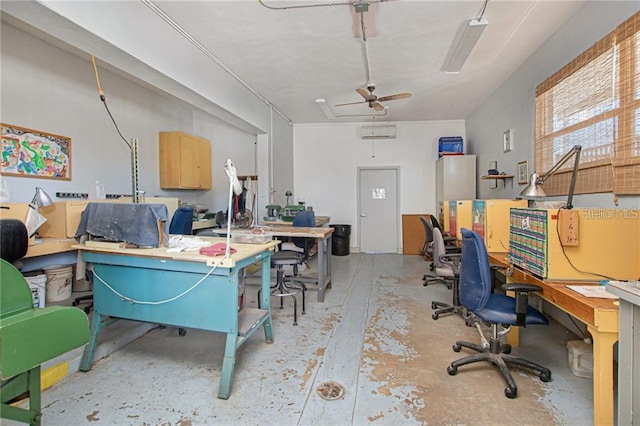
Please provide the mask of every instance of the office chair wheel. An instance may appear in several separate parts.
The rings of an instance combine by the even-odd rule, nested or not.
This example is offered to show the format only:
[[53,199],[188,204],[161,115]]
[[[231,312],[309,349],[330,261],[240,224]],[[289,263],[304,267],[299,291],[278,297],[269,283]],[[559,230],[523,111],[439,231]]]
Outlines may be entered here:
[[436,304],[432,302],[431,308],[435,310],[436,308],[437,310],[437,306]]
[[[433,313],[435,314],[432,314],[432,318],[435,320],[436,320],[440,317],[439,316],[437,313]],[[435,309],[434,307],[433,309]]]
[[539,376],[540,380],[543,382],[549,382],[551,379],[551,373],[549,372],[541,372]]
[[504,344],[506,345],[502,345],[501,352],[501,353],[506,354],[510,354],[512,349],[511,345],[509,344]]
[[452,376],[457,374],[457,368],[450,365],[450,366],[447,367],[447,373]]
[[179,336],[185,336],[187,333],[185,329],[183,328],[179,328],[178,331]]
[[453,348],[454,353],[455,352],[460,352],[461,350],[461,345],[460,345],[457,343],[455,343],[452,348]]
[[510,399],[513,399],[517,397],[517,388],[514,388],[509,387],[505,388],[505,396]]

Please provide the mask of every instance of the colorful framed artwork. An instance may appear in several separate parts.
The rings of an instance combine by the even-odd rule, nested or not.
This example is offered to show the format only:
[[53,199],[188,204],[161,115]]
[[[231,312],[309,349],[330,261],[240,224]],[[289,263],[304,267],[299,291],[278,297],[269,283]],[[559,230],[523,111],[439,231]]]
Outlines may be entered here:
[[7,175],[25,177],[71,180],[71,138],[8,124],[1,123],[2,155],[0,166],[0,174]]
[[521,161],[523,162],[519,162],[517,166],[517,170],[518,184],[527,184],[529,181],[528,165],[528,161]]

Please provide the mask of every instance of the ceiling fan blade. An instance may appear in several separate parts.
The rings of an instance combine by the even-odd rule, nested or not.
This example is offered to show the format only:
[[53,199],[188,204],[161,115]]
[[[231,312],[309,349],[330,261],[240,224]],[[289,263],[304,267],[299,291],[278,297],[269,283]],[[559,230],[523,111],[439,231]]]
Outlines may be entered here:
[[376,111],[382,111],[384,110],[384,106],[377,102],[373,102],[372,104],[372,108]]
[[377,100],[382,102],[387,101],[401,99],[407,98],[412,96],[412,94],[410,93],[398,93],[400,94],[396,94],[387,96],[379,97]]
[[366,103],[368,101],[357,101],[359,102],[344,103],[340,104],[336,104],[335,106],[342,106],[358,104]]
[[369,100],[371,95],[370,94],[367,90],[361,88],[357,88],[356,90],[362,97],[368,101]]

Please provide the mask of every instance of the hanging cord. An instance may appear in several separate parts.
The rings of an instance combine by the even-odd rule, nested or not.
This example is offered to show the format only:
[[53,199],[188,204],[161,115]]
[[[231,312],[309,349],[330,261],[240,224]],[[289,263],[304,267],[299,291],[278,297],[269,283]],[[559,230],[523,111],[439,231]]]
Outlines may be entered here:
[[99,96],[105,107],[107,112],[117,131],[119,135],[125,143],[131,149],[130,143],[125,139],[120,130],[118,126],[107,105],[105,96],[101,86],[99,80],[98,72],[94,56],[92,54],[92,60]]
[[93,275],[111,291],[123,300],[134,304],[151,305],[159,305],[171,302],[176,300],[184,296],[190,292],[203,283],[206,278],[210,276],[217,267],[224,259],[224,257],[208,271],[206,275],[193,285],[189,288],[183,292],[171,298],[163,300],[157,301],[142,301],[131,298],[122,294],[109,285],[103,278],[98,275],[94,268]]
[[558,210],[556,215],[558,219],[556,221],[556,231],[561,248],[564,256],[572,268],[576,271],[581,273],[586,274],[592,275],[604,278],[610,280],[615,280],[614,278],[604,275],[592,272],[580,270],[573,264],[565,251],[565,248],[560,236],[559,225],[560,220],[559,219],[559,213],[562,208],[558,209]]
[[477,17],[477,21],[483,20],[482,19],[486,10],[487,5],[489,0],[485,0],[485,1],[481,10],[478,19]]

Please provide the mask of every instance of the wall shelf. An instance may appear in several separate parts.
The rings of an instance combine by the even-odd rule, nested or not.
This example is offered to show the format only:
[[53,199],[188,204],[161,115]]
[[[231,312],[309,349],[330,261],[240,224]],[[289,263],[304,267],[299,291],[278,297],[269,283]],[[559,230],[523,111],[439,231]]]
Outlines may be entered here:
[[495,181],[499,180],[503,181],[503,188],[506,188],[506,180],[510,180],[512,189],[513,189],[513,180],[514,176],[512,175],[486,175],[481,177],[484,180],[495,180]]

